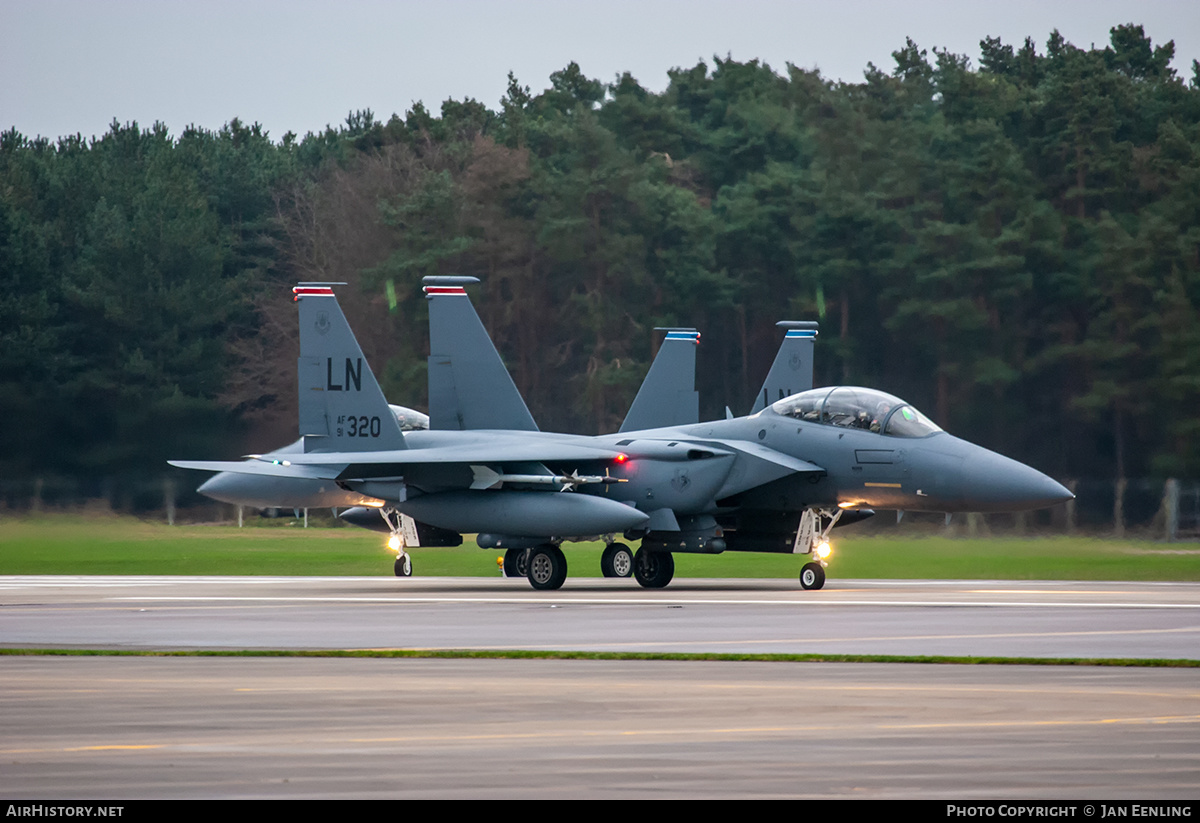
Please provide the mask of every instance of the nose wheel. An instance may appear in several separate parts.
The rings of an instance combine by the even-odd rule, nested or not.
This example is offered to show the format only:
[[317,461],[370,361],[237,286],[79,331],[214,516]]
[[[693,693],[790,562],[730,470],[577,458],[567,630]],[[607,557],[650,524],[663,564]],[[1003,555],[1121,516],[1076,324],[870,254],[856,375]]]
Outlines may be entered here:
[[825,562],[831,550],[829,535],[843,513],[842,509],[831,511],[812,508],[806,510],[802,513],[793,548],[793,553],[811,555],[815,560],[804,565],[799,576],[801,587],[806,590],[820,590],[826,581]]
[[397,552],[397,557],[394,564],[394,572],[396,577],[411,577],[413,573],[413,565],[411,556],[405,550],[406,546],[402,528],[402,523],[400,514],[389,508],[380,508],[380,514],[389,528],[390,534],[387,545],[390,550]]
[[394,565],[395,576],[400,577],[412,577],[413,566],[411,556],[405,552],[400,554],[397,558]]
[[820,563],[810,562],[803,566],[799,576],[800,583],[803,589],[808,590],[818,590],[822,588],[825,582],[826,576],[825,571]]

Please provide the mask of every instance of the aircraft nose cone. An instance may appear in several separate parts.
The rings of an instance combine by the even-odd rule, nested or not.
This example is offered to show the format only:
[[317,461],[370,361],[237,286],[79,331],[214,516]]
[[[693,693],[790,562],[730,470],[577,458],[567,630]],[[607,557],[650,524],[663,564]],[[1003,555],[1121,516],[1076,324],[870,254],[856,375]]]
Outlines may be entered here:
[[212,499],[224,502],[238,504],[243,502],[246,482],[241,476],[231,472],[220,472],[204,482],[197,488],[198,492]]
[[233,475],[224,470],[220,473],[213,475],[207,480],[200,484],[196,491],[215,500],[221,500],[221,495],[227,491],[228,481]]
[[1022,511],[1049,507],[1073,499],[1074,495],[1061,484],[1036,469],[981,447],[974,446],[964,454],[962,478],[964,499],[968,502],[967,508],[977,511]]

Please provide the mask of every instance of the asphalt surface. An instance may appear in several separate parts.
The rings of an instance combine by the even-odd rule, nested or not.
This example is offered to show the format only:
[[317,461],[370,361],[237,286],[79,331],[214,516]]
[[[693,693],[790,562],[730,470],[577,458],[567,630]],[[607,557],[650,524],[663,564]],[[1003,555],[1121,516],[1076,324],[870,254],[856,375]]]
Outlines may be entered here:
[[142,649],[302,649],[357,648],[511,649],[658,652],[813,653],[1051,657],[1200,658],[1200,585],[1159,583],[932,581],[831,581],[820,591],[802,591],[794,581],[750,580],[681,580],[662,590],[644,590],[631,580],[573,579],[557,592],[534,592],[523,579],[449,578],[0,577],[0,646],[137,648]]
[[[16,799],[475,797],[479,798],[851,798],[1193,800],[1200,794],[1200,680],[1195,669],[764,662],[233,658],[16,657],[0,656],[0,796]],[[1200,657],[1200,586],[1192,584],[832,581],[820,592],[799,591],[793,581],[678,581],[665,591],[644,591],[631,581],[571,580],[558,593],[533,592],[524,581],[499,579],[0,577],[0,646],[150,649],[313,648],[508,648],[622,651],[818,652],[1051,656]]]
[[783,797],[998,799],[1195,799],[1200,785],[1200,694],[1194,669],[639,661],[38,657],[0,659],[0,709],[5,719],[1,745],[0,794],[6,798],[403,798],[750,798]]

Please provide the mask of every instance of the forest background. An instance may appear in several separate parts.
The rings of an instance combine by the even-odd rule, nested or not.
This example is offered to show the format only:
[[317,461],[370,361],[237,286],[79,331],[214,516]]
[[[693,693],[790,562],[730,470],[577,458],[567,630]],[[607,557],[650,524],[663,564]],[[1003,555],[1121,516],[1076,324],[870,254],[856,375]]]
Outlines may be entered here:
[[649,92],[627,74],[606,85],[569,65],[537,96],[512,76],[498,112],[471,100],[443,102],[438,116],[420,105],[383,123],[367,111],[352,113],[340,128],[273,141],[259,126],[233,121],[218,131],[116,124],[103,137],[29,138],[9,129],[0,136],[0,468],[2,476],[162,477],[167,458],[219,458],[275,448],[295,439],[296,328],[290,287],[299,280],[347,281],[338,294],[391,403],[425,408],[428,337],[420,280],[426,274],[476,275],[473,300],[542,430],[596,433],[616,430],[662,338],[655,326],[694,326],[702,331],[697,382],[705,418],[746,412],[780,342],[778,319],[819,319],[816,385],[857,384],[893,392],[920,407],[947,430],[1061,477],[1200,477],[1200,64],[1186,81],[1170,68],[1173,44],[1154,46],[1137,25],[1113,28],[1109,46],[1080,50],[1053,33],[1043,48],[984,39],[979,60],[905,43],[889,72],[869,65],[861,84],[832,83],[813,71],[723,60],[674,70],[663,94]]

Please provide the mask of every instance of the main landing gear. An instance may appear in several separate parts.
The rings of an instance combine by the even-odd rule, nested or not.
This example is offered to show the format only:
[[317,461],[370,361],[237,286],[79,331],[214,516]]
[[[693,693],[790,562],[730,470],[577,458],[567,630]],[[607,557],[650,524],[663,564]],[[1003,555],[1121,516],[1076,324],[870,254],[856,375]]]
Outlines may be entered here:
[[528,558],[530,553],[530,549],[516,548],[509,548],[505,553],[503,562],[504,576],[510,578],[523,577],[527,577],[528,571]]
[[633,574],[634,560],[633,555],[629,547],[625,544],[614,542],[606,547],[601,558],[601,570],[604,578],[628,578]]
[[[567,576],[567,560],[558,545],[547,543],[528,548],[511,548],[506,551],[503,558],[504,576],[510,578],[525,577],[536,590],[555,590],[562,586]],[[634,555],[627,545],[614,542],[607,546],[601,557],[601,573],[607,578],[619,578],[633,576],[635,566]],[[666,585],[673,573],[673,563],[670,569],[661,585]]]
[[669,552],[650,552],[644,546],[636,552],[633,563],[633,573],[640,585],[646,588],[663,588],[671,582],[674,574],[674,566],[673,555]]
[[[606,578],[636,577],[639,584],[647,588],[663,588],[671,582],[674,574],[674,561],[671,552],[650,552],[643,548],[634,553],[623,543],[613,542],[606,547],[601,558],[601,571]],[[567,576],[567,560],[557,544],[545,543],[529,548],[509,548],[502,557],[505,577],[525,577],[535,590],[556,590],[562,586]]]
[[406,544],[402,529],[401,515],[389,507],[378,509],[389,529],[390,533],[387,545],[390,550],[397,552],[397,557],[394,564],[394,572],[397,577],[411,577],[413,572],[413,565],[411,556],[405,551]]
[[527,578],[534,589],[543,590],[556,590],[562,586],[567,576],[567,564],[565,556],[558,546],[551,544],[545,544],[536,547],[529,551],[528,560]]
[[567,576],[567,564],[565,556],[558,546],[550,543],[528,548],[510,548],[506,550],[503,561],[504,576],[510,578],[525,577],[534,589],[543,590],[555,590],[562,586]]

